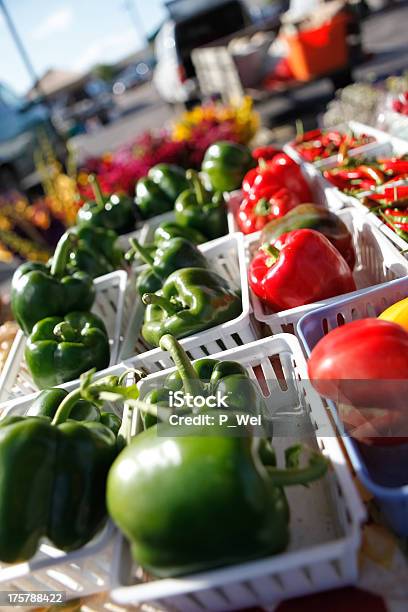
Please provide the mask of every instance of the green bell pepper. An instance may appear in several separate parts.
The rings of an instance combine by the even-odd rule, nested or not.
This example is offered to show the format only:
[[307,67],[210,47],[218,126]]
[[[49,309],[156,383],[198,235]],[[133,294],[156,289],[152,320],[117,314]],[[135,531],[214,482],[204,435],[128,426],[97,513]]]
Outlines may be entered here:
[[[171,577],[247,561],[279,553],[287,547],[289,540],[289,509],[283,486],[308,483],[323,476],[327,468],[327,462],[323,456],[313,451],[307,451],[308,465],[300,469],[299,464],[302,447],[298,446],[286,450],[286,469],[280,469],[272,465],[274,453],[268,452],[265,466],[260,461],[265,455],[265,442],[252,438],[244,426],[236,426],[232,436],[228,424],[220,425],[217,421],[217,412],[209,411],[206,416],[214,419],[214,425],[173,425],[162,423],[136,436],[115,461],[109,473],[107,485],[107,505],[110,516],[130,542],[134,558],[148,572],[161,577]],[[135,401],[140,405],[149,408],[147,403]]]
[[103,196],[98,182],[95,176],[91,176],[90,179],[94,192],[95,200],[87,202],[79,209],[77,216],[77,225],[89,225],[101,227],[115,231],[118,234],[123,234],[135,230],[137,209],[131,199],[124,195],[112,194],[108,197]]
[[227,281],[216,273],[204,268],[185,268],[172,273],[165,282],[161,290],[154,293],[146,293],[142,299],[147,306],[142,331],[143,338],[151,345],[158,346],[161,337],[166,334],[170,334],[178,338],[183,338],[236,318],[242,311],[241,297],[231,289]]
[[222,193],[219,192],[214,194],[205,190],[202,184],[197,172],[189,170],[186,175],[191,184],[191,188],[183,192],[177,199],[175,205],[175,218],[177,223],[182,226],[192,228],[199,231],[205,235],[208,240],[212,240],[228,233],[228,229],[225,202]]
[[98,371],[109,366],[110,355],[109,340],[105,326],[102,320],[94,314],[87,312],[72,312],[63,317],[49,317],[40,321],[35,325],[31,334],[28,338],[25,350],[25,357],[27,364],[35,383],[40,389],[55,386],[76,379],[84,372],[95,367]]
[[116,245],[118,236],[115,231],[96,226],[86,225],[85,226],[73,227],[68,231],[74,236],[75,246],[70,255],[69,267],[75,269],[85,272],[94,278],[110,273],[123,267],[124,260],[122,251]]
[[162,222],[156,229],[154,233],[154,237],[153,241],[156,246],[163,242],[166,242],[173,238],[179,237],[184,238],[195,244],[201,244],[207,241],[207,239],[204,234],[191,227],[182,226],[174,222]]
[[135,203],[142,219],[148,219],[172,210],[175,202],[169,198],[159,185],[154,182],[150,177],[142,177],[136,185],[135,194]]
[[[105,499],[106,482],[108,471],[119,450],[116,437],[109,427],[100,422],[79,422],[71,419],[84,393],[96,404],[103,404],[98,399],[105,392],[137,398],[134,389],[126,390],[116,376],[110,376],[98,381],[89,381],[73,392],[63,397],[58,389],[51,390],[53,395],[42,396],[43,405],[33,409],[39,416],[9,417],[0,422],[0,561],[8,563],[24,562],[29,560],[37,551],[41,538],[46,537],[57,547],[64,551],[71,551],[83,546],[102,528],[107,518]],[[59,406],[55,412],[55,402]]]
[[[264,402],[255,385],[251,380],[246,369],[239,363],[227,360],[223,361],[207,358],[203,358],[191,363],[185,351],[176,338],[170,335],[164,335],[160,341],[160,348],[169,352],[176,366],[176,370],[167,376],[163,384],[157,389],[150,390],[142,399],[151,405],[168,406],[170,396],[179,391],[188,396],[215,397],[219,394],[226,397],[227,409],[255,415],[261,414],[263,418],[262,428],[265,434],[272,435],[272,421],[266,421]],[[142,412],[142,420],[146,429],[156,423],[157,419],[148,413]],[[211,407],[224,408],[224,405]],[[184,400],[181,396],[180,402]]]
[[[35,417],[40,416],[52,419],[55,415],[59,406],[69,393],[61,388],[49,388],[41,391],[31,405],[25,416]],[[101,415],[99,409],[92,403],[83,399],[79,399],[70,412],[70,419],[81,421],[92,421],[99,422]]]
[[154,257],[143,247],[139,244],[137,240],[131,239],[130,242],[133,249],[148,266],[148,269],[143,271],[138,277],[136,283],[136,287],[141,297],[146,293],[155,292],[161,288],[165,280],[170,274],[176,270],[188,267],[198,267],[203,268],[207,267],[207,260],[196,245],[183,238],[178,237],[162,243],[157,248]]
[[171,202],[175,201],[179,194],[189,187],[185,174],[185,170],[177,165],[161,163],[154,166],[148,171],[148,177],[161,188]]
[[205,154],[202,166],[202,172],[207,175],[211,185],[214,191],[229,192],[240,188],[243,179],[248,170],[256,165],[249,149],[245,146],[231,142],[221,141],[210,146],[207,150]]
[[14,316],[20,326],[26,334],[30,333],[37,322],[49,316],[62,316],[74,310],[91,308],[95,297],[95,291],[91,277],[82,271],[67,271],[69,257],[74,247],[74,237],[68,233],[62,236],[56,248],[51,267],[40,263],[27,262],[19,267],[14,274],[12,281],[11,296],[11,305]]

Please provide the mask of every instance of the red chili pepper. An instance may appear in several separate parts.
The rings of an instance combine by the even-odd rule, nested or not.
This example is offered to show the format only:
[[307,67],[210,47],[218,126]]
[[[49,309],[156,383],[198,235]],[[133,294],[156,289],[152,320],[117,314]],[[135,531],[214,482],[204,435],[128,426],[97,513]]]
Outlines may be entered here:
[[342,178],[338,173],[333,170],[324,170],[323,173],[324,178],[339,189],[342,190],[346,189],[349,187],[349,183],[348,179]]
[[295,141],[298,144],[303,143],[320,138],[322,135],[322,130],[320,129],[314,129],[316,130],[311,130],[302,134],[298,134]]
[[408,160],[403,160],[396,158],[387,159],[379,160],[380,165],[385,172],[392,172],[395,174],[404,174],[408,173]]
[[360,178],[367,178],[373,180],[377,185],[381,185],[384,181],[385,178],[383,173],[379,170],[375,168],[368,165],[361,165],[354,169],[359,172]]
[[262,247],[249,265],[249,283],[255,294],[271,308],[276,311],[285,310],[356,290],[355,283],[349,266],[337,250],[324,235],[314,230],[306,229],[301,229],[287,233],[281,249],[271,246]]
[[389,201],[396,202],[397,200],[404,199],[408,198],[408,185],[400,185],[402,186],[388,187],[384,190],[384,199]]
[[281,153],[281,149],[277,148],[272,145],[264,146],[256,148],[252,152],[252,157],[257,161],[261,159],[268,161],[272,160],[278,153]]
[[237,216],[237,222],[240,229],[245,235],[260,230],[270,221],[283,216],[288,212],[300,204],[298,197],[283,186],[269,198],[263,197],[258,200],[247,198],[244,199],[239,208]]

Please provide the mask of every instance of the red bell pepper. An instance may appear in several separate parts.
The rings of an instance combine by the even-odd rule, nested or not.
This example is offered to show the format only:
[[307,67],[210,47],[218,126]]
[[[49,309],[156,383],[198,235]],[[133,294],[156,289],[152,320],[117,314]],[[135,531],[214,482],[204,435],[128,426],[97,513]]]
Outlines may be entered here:
[[299,203],[310,203],[314,201],[309,187],[302,173],[299,165],[294,160],[284,153],[282,153],[275,156],[268,166],[273,174],[282,182],[284,186],[295,194],[299,199]]
[[356,290],[355,283],[349,266],[341,255],[324,235],[314,230],[306,229],[300,229],[288,233],[280,238],[282,246],[280,250],[273,246],[263,246],[251,262],[249,268],[249,284],[254,293],[272,309],[276,311],[286,310]]
[[[370,426],[364,428],[365,437],[376,436],[375,428],[380,437],[376,442],[384,444],[383,437],[388,428],[400,423],[395,431],[397,436],[401,435],[401,426],[406,418],[406,399],[408,392],[408,333],[403,327],[392,322],[371,318],[354,321],[335,329],[319,341],[312,352],[308,364],[308,372],[313,385],[320,394],[332,400],[358,408]],[[359,429],[359,436],[361,439],[363,430]],[[397,438],[393,443],[400,443]]]
[[261,159],[265,161],[269,161],[273,159],[277,154],[282,152],[281,149],[277,148],[272,145],[264,146],[255,148],[252,152],[252,156],[255,160],[259,161]]
[[236,219],[240,229],[245,235],[262,229],[270,221],[282,217],[300,203],[296,195],[291,192],[285,187],[281,187],[270,197],[262,197],[258,200],[250,197],[244,199],[239,208]]

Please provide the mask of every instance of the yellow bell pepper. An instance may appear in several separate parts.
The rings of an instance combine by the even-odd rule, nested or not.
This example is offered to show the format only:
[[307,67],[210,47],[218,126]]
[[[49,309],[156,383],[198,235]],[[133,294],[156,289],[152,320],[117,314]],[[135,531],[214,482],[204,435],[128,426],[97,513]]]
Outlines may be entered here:
[[406,298],[392,305],[380,314],[378,318],[384,320],[396,323],[400,325],[408,331],[408,298]]

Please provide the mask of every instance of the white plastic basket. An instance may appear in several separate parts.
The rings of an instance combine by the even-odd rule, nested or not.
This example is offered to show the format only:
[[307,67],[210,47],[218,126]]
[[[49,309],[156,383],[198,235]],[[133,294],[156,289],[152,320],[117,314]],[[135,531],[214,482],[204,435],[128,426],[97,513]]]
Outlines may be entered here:
[[[114,365],[117,361],[121,337],[123,336],[122,319],[124,312],[129,310],[129,300],[125,309],[125,299],[128,277],[126,271],[116,271],[100,277],[94,281],[96,292],[95,300],[92,311],[104,321],[110,341],[111,354],[110,363]],[[24,353],[26,342],[26,338],[20,330],[15,339],[3,369],[0,375],[0,402],[34,393],[38,390],[32,378],[24,358]]]
[[[408,275],[408,262],[398,251],[369,221],[366,216],[356,209],[348,208],[338,212],[339,217],[347,226],[352,235],[356,258],[356,265],[353,273],[357,288],[357,291],[348,295],[356,295],[363,289]],[[274,313],[251,292],[251,299],[255,317],[258,321],[267,325],[274,334],[285,332],[296,333],[296,323],[306,313],[331,303],[339,299],[338,296],[329,299],[283,311]],[[259,235],[251,235],[246,238],[246,255],[248,264],[254,251],[258,245]]]
[[[334,130],[341,133],[353,132],[355,135],[360,136],[364,134],[375,138],[374,142],[358,147],[350,149],[350,155],[355,156],[364,154],[384,142],[389,142],[391,137],[387,133],[367,125],[354,121],[349,121],[349,122],[337,125],[332,128],[322,128],[326,131]],[[284,148],[285,152],[300,164],[304,164],[313,168],[319,168],[323,165],[336,163],[337,156],[335,155],[313,163],[305,160],[294,147],[293,141],[286,144]]]
[[[67,599],[90,595],[94,593],[110,590],[111,582],[110,577],[113,551],[114,531],[113,524],[109,521],[102,531],[90,542],[84,547],[72,552],[64,553],[44,540],[35,556],[28,562],[11,565],[0,563],[0,591],[10,590],[14,593],[37,591],[65,591]],[[6,404],[7,408],[2,412],[0,419],[10,416],[25,416],[35,396],[31,395],[24,397],[17,398]],[[125,371],[124,366],[116,366],[98,373],[96,377],[101,377],[107,373],[119,375]],[[78,387],[78,380],[64,385],[70,391]],[[120,413],[114,404],[107,408]]]
[[[275,427],[274,445],[279,454],[290,444],[300,440],[320,450],[331,460],[332,468],[325,478],[307,488],[295,487],[287,489],[291,512],[291,542],[287,551],[270,558],[176,579],[155,580],[145,583],[137,579],[137,567],[132,561],[128,545],[122,537],[118,536],[113,569],[115,588],[111,594],[113,600],[126,608],[146,602],[155,607],[173,611],[234,610],[240,608],[272,604],[287,598],[353,583],[357,577],[357,555],[360,539],[360,526],[365,514],[347,468],[346,462],[323,404],[306,379],[306,365],[300,345],[294,336],[281,335],[213,355],[215,359],[236,360],[246,366],[253,381],[262,380],[262,386],[267,385],[270,394],[266,399]],[[169,372],[165,371],[148,378],[139,385],[152,384],[154,379],[159,385]],[[286,426],[279,435],[281,425]]]
[[[242,312],[239,316],[232,320],[181,340],[181,343],[193,358],[205,357],[215,352],[241,345],[256,339],[256,327],[251,315],[243,239],[241,234],[235,233],[198,246],[209,262],[210,269],[218,273],[229,282],[232,288],[241,289]],[[124,360],[136,355],[143,353],[143,362],[147,364],[153,363],[157,364],[156,369],[164,369],[171,366],[171,361],[167,354],[159,349],[152,349],[141,337],[141,330],[145,309],[140,299],[135,297],[132,313],[128,320],[128,326],[120,352],[120,359]]]
[[[378,143],[350,151],[350,157],[355,157],[361,155],[368,158],[400,156],[408,153],[408,142],[400,139],[394,138],[378,130],[374,130],[374,128],[370,128],[371,130],[385,135],[387,138]],[[329,199],[341,200],[345,205],[355,207],[360,209],[374,217],[377,226],[384,225],[375,215],[369,213],[369,209],[362,204],[358,197],[346,194],[326,180],[322,174],[324,170],[336,167],[337,163],[336,157],[322,161],[317,170],[318,174],[317,180],[320,184],[320,188],[324,190]]]

